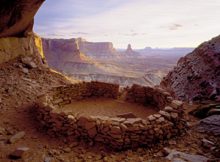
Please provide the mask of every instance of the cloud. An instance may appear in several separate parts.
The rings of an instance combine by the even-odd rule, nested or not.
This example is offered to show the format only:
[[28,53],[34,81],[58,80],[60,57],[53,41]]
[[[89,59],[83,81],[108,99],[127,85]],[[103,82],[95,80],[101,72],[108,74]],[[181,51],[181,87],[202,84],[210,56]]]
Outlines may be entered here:
[[97,0],[85,0],[81,1],[75,0],[62,0],[55,0],[51,1],[46,1],[44,5],[40,10],[36,18],[35,31],[41,35],[59,35],[65,38],[76,37],[84,37],[90,41],[112,41],[116,47],[125,47],[128,43],[132,43],[135,48],[142,48],[146,46],[158,47],[187,46],[196,46],[202,42],[209,39],[214,36],[219,35],[220,23],[218,23],[220,18],[220,5],[219,0],[211,0],[207,1],[201,0],[187,0],[183,1],[173,0],[140,0],[136,1],[132,0],[109,0],[105,1]]
[[171,24],[173,25],[169,26],[169,30],[177,30],[182,27],[184,27],[182,25],[178,24]]
[[73,32],[70,34],[75,35],[89,35],[89,33],[85,32]]

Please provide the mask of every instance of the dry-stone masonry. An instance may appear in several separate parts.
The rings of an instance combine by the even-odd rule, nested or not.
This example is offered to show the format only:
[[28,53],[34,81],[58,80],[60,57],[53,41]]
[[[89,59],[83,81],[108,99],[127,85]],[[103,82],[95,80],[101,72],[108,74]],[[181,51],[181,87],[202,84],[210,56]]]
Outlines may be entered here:
[[[33,105],[36,117],[50,136],[65,138],[68,140],[72,140],[78,138],[91,142],[99,142],[116,149],[123,149],[144,146],[150,146],[161,141],[165,140],[184,132],[186,125],[184,120],[183,105],[182,101],[170,100],[171,98],[168,94],[158,89],[150,89],[149,93],[156,93],[145,95],[143,100],[134,100],[137,102],[147,104],[147,100],[154,104],[158,103],[153,99],[166,99],[156,106],[165,106],[163,107],[155,107],[161,111],[153,115],[148,116],[144,119],[138,118],[109,117],[105,116],[82,116],[63,113],[65,112],[57,113],[59,108],[66,104],[73,103],[85,98],[94,97],[107,97],[115,99],[118,96],[119,86],[112,84],[96,82],[92,82],[88,83],[82,83],[55,88],[42,97],[41,95],[39,102]],[[146,93],[149,88],[137,86],[141,93],[142,91]],[[131,98],[131,92],[135,92],[134,87],[129,90],[127,98]],[[161,91],[161,97],[159,94]],[[151,97],[155,95],[156,97]]]
[[145,105],[149,105],[149,104],[154,106],[159,109],[162,109],[167,105],[172,102],[173,98],[171,97],[170,93],[167,92],[163,89],[159,88],[145,87],[138,85],[134,84],[130,89],[128,89],[127,97],[126,99],[127,101],[139,103]]

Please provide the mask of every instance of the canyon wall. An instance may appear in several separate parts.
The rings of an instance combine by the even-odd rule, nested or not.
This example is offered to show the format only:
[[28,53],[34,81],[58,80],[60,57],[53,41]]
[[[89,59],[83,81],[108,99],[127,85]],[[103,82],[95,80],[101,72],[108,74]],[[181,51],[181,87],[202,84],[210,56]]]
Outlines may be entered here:
[[10,37],[0,38],[0,64],[11,60],[21,56],[32,56],[36,57],[40,59],[40,55],[43,60],[44,58],[44,54],[43,52],[41,39],[36,35],[28,35],[30,36],[20,38],[14,37]]
[[39,58],[39,59],[44,58],[41,39],[36,35],[33,34],[32,30],[33,28],[34,16],[44,0],[2,0],[0,7],[0,64],[16,58],[20,56],[33,56]]
[[42,39],[43,44],[43,48],[45,55],[47,61],[50,67],[57,69],[62,69],[65,63],[68,62],[81,62],[82,60],[80,57],[80,53],[76,39]]
[[176,67],[162,80],[161,85],[172,91],[175,96],[180,99],[183,100],[201,101],[204,100],[216,100],[220,101],[220,35],[219,37],[214,38],[207,42],[203,43],[191,53],[181,58],[178,62]]
[[110,42],[89,42],[80,38],[77,39],[80,51],[84,53],[89,56],[93,57],[104,58],[113,57],[117,56],[117,52],[115,48],[114,48],[112,43]]

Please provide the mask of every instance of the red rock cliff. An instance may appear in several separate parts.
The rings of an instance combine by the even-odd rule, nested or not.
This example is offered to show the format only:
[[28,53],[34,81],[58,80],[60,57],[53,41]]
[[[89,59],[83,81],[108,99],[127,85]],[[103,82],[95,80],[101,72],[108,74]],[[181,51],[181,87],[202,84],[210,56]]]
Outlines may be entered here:
[[1,0],[0,5],[0,37],[19,36],[25,36],[30,32],[32,32],[33,24],[34,20],[34,16],[41,5],[45,0]]
[[177,98],[184,100],[191,100],[196,101],[207,100],[211,99],[212,100],[220,100],[220,36],[219,36],[209,41],[202,44],[191,53],[181,58],[178,62],[176,67],[162,80],[161,85],[170,89],[174,93]]

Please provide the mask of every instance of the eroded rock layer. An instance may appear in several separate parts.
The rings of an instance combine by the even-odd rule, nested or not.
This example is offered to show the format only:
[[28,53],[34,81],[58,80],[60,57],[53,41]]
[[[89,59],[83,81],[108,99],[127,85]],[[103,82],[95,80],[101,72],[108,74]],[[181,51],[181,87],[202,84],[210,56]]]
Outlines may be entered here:
[[0,5],[0,37],[19,36],[25,36],[30,32],[32,32],[33,24],[34,20],[34,16],[41,5],[45,0],[1,0]]
[[43,58],[44,58],[41,39],[38,36],[34,35],[29,35],[29,36],[21,38],[14,37],[0,38],[0,64],[16,58],[20,56],[33,56],[40,59],[40,55],[42,59]]
[[65,64],[65,63],[76,62],[82,62],[82,60],[80,57],[80,52],[77,43],[76,39],[42,39],[43,44],[43,48],[45,55],[46,58],[49,65],[50,66],[53,68],[58,69],[62,69]]
[[162,86],[166,87],[170,90],[173,91],[176,97],[183,100],[191,100],[196,101],[207,100],[211,99],[212,100],[220,100],[220,36],[219,36],[209,41],[202,44],[191,53],[187,55],[179,60],[177,66],[165,77],[161,83]]
[[80,51],[81,51],[87,55],[89,56],[101,58],[109,58],[117,56],[118,53],[117,52],[115,48],[114,48],[112,43],[110,42],[89,42],[83,39],[79,38],[77,39]]

